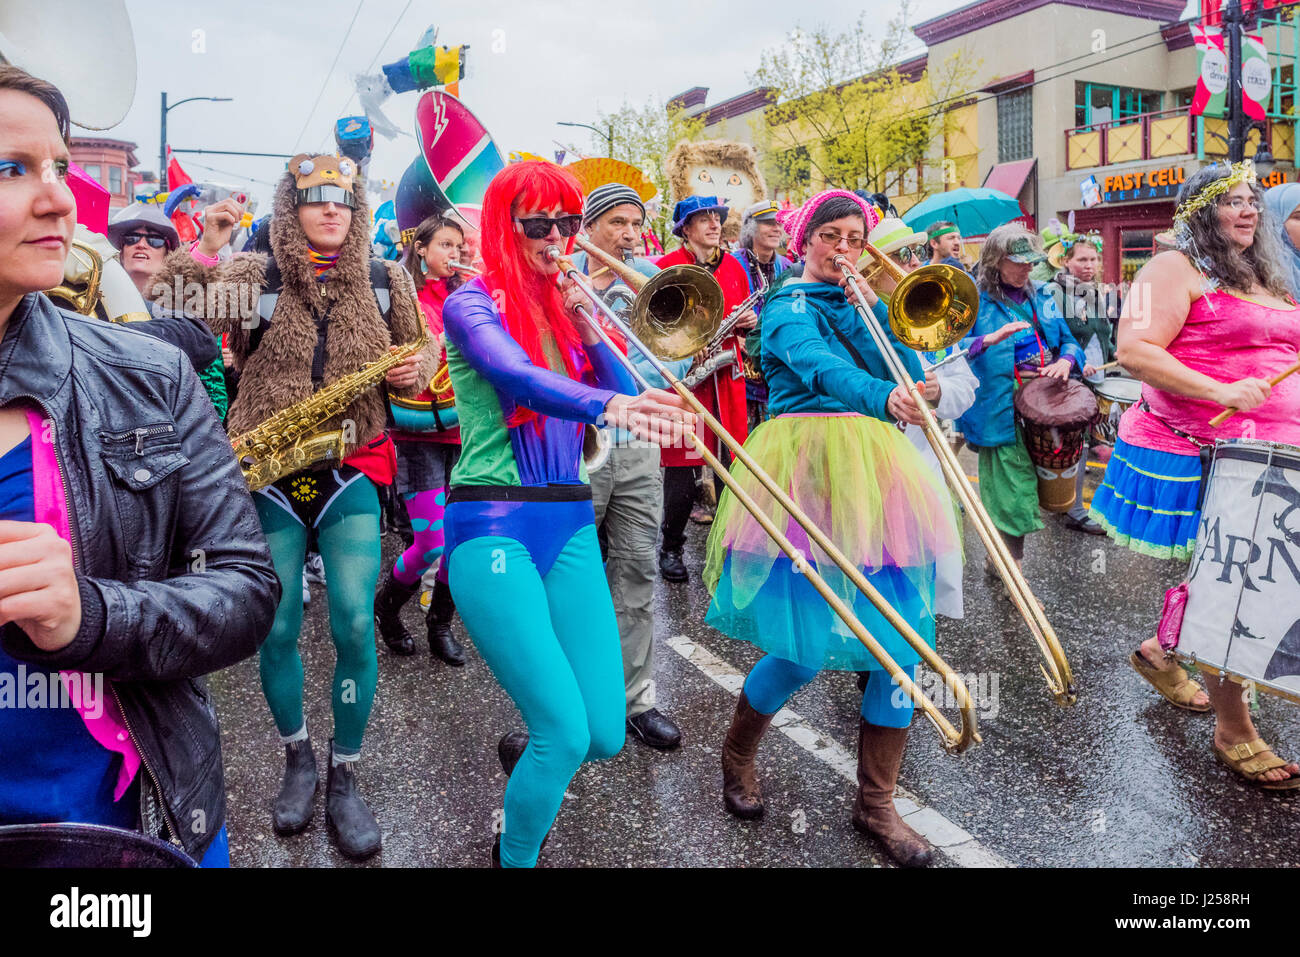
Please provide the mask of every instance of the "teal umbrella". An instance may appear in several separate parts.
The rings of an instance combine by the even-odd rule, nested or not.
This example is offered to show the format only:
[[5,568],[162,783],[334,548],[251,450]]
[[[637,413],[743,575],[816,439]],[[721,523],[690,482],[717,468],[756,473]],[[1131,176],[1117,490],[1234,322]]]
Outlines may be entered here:
[[998,226],[1024,215],[1018,200],[999,190],[990,188],[959,188],[929,197],[911,208],[902,217],[903,221],[914,230],[922,231],[935,222],[946,221],[954,222],[964,236],[985,235]]

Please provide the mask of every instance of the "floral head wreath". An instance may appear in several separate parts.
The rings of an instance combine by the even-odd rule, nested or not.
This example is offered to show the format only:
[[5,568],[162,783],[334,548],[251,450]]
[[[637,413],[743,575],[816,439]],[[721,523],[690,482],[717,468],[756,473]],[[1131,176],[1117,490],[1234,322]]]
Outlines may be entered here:
[[1066,253],[1077,243],[1082,242],[1089,243],[1093,245],[1099,254],[1103,252],[1103,241],[1101,236],[1096,233],[1087,233],[1085,234],[1067,234],[1062,236],[1060,240],[1060,244]]
[[1257,180],[1253,163],[1249,158],[1228,167],[1230,171],[1228,176],[1213,181],[1178,206],[1174,218],[1174,227],[1184,226],[1194,214],[1212,203],[1237,185],[1244,183],[1255,184]]

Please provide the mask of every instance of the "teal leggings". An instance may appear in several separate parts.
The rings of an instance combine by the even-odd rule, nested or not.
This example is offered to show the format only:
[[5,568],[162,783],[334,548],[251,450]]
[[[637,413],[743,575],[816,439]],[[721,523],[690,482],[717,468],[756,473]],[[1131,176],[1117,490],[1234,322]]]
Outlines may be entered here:
[[[373,483],[364,477],[352,482],[326,509],[317,523],[317,539],[325,570],[330,629],[337,655],[333,680],[333,707],[335,750],[342,756],[359,754],[375,693],[377,677],[373,600],[381,563],[378,497]],[[296,518],[262,494],[253,495],[283,592],[272,628],[260,651],[260,671],[263,690],[280,735],[289,737],[303,727],[303,668],[298,648],[302,619],[302,576],[308,529]]]
[[457,609],[482,658],[519,709],[531,738],[506,787],[500,854],[503,867],[531,867],[559,809],[567,785],[584,761],[613,757],[623,746],[625,709],[622,655],[616,619],[604,573],[595,526],[587,523],[569,539],[544,577],[526,547],[513,538],[490,536],[472,538],[455,546],[449,561],[449,580]]

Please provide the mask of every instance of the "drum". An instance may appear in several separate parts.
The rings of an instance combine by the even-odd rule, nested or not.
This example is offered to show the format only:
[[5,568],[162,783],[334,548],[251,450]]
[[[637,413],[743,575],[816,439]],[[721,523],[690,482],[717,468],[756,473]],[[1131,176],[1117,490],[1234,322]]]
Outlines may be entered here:
[[1093,387],[1097,397],[1099,409],[1099,419],[1093,429],[1093,434],[1097,441],[1104,444],[1113,445],[1117,439],[1119,418],[1130,407],[1141,399],[1141,380],[1122,375],[1108,377]]
[[160,840],[131,831],[100,825],[55,823],[0,826],[0,868],[196,868],[197,864],[177,848]]
[[1037,471],[1039,500],[1042,507],[1055,512],[1067,512],[1074,505],[1077,470],[1082,467],[1085,439],[1089,428],[1097,416],[1097,401],[1091,390],[1075,380],[1040,377],[1029,381],[1015,392],[1014,405],[1021,422],[1029,455]]
[[1300,702],[1300,447],[1239,438],[1217,442],[1187,584],[1187,600],[1175,653],[1205,669],[1252,682],[1259,688]]

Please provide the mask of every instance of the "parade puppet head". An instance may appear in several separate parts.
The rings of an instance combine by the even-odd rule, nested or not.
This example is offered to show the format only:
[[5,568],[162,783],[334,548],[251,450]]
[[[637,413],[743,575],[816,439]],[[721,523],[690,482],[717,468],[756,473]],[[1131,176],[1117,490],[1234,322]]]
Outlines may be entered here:
[[[684,141],[677,144],[667,156],[666,169],[675,201],[679,202],[689,196],[716,196],[719,202],[733,210],[742,210],[766,198],[766,185],[757,164],[757,154],[751,145],[738,142],[715,140],[698,142]],[[724,225],[722,237],[725,242],[736,243],[741,225],[739,216],[734,216]]]

